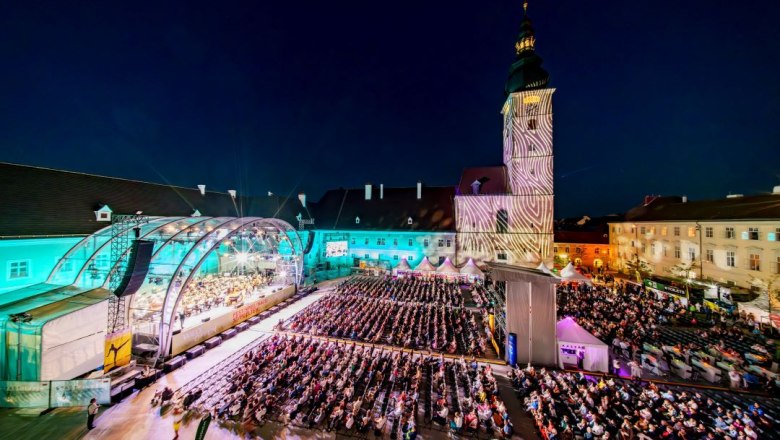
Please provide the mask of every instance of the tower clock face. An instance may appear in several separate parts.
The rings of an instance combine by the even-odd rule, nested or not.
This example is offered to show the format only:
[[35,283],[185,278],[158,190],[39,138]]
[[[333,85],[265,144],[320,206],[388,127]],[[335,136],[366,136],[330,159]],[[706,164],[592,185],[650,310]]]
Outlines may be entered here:
[[525,105],[525,110],[526,116],[532,116],[537,115],[538,111],[538,103],[530,103]]

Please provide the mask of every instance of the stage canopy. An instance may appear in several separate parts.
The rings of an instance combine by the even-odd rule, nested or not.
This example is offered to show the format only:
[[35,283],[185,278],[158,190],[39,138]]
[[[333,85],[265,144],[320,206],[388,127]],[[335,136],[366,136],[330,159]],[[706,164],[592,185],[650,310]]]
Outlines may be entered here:
[[579,351],[584,352],[584,356],[582,365],[584,370],[593,371],[608,372],[609,362],[608,345],[601,341],[579,325],[573,318],[569,317],[559,321],[556,326],[559,367],[564,369],[562,357],[560,356],[561,348],[573,348]]
[[[144,334],[158,346],[159,354],[164,355],[169,351],[173,328],[172,324],[182,304],[193,289],[206,275],[239,275],[261,273],[273,278],[272,284],[279,285],[299,284],[302,275],[303,247],[297,231],[287,222],[273,218],[249,217],[196,217],[146,217],[138,226],[137,238],[154,242],[148,273],[139,290],[130,298],[129,311],[134,334]],[[111,277],[123,273],[123,265],[112,260],[112,250],[118,242],[135,239],[134,223],[124,227],[113,225],[103,229],[79,242],[58,262],[47,281],[49,285],[62,286],[72,285],[84,290],[99,288],[108,289]],[[123,255],[127,256],[130,250],[126,249]],[[125,265],[128,258],[122,258]]]
[[551,271],[542,261],[536,269],[554,277],[558,278],[558,276]]
[[588,278],[581,274],[576,270],[571,262],[565,267],[560,271],[560,277],[563,281],[576,282],[586,283],[590,284],[593,282]]
[[398,264],[394,269],[394,270],[399,271],[410,271],[411,269],[410,264],[409,266],[408,261],[406,258],[402,258]]

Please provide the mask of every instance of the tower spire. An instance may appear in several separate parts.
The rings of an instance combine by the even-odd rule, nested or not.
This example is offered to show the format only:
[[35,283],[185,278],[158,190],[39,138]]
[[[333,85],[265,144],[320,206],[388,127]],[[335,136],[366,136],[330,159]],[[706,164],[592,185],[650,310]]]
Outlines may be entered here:
[[549,80],[549,75],[541,66],[542,60],[535,52],[535,33],[530,19],[527,12],[528,4],[528,0],[523,1],[523,17],[521,21],[520,31],[515,45],[516,59],[510,68],[510,74],[506,84],[505,91],[508,94],[524,90],[537,89],[546,87]]

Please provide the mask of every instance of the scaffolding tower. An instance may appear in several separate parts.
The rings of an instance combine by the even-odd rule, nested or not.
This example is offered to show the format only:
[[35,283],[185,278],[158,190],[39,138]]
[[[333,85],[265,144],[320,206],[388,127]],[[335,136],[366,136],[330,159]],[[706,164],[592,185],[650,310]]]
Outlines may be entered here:
[[[109,275],[109,291],[115,293],[123,278],[127,269],[129,252],[134,240],[140,237],[140,226],[149,222],[149,217],[141,214],[131,215],[112,215],[111,235],[115,237],[111,242],[111,252],[110,267],[114,268]],[[109,296],[107,334],[125,330],[129,324],[128,320],[127,297]]]

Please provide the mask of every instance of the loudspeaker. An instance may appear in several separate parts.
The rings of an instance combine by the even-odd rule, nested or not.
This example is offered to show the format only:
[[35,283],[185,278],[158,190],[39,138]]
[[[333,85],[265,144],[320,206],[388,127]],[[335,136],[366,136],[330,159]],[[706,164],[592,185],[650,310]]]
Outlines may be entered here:
[[119,285],[114,292],[117,297],[121,297],[134,294],[142,285],[148,273],[149,267],[154,245],[153,241],[135,239],[131,248],[127,267],[123,277]]

